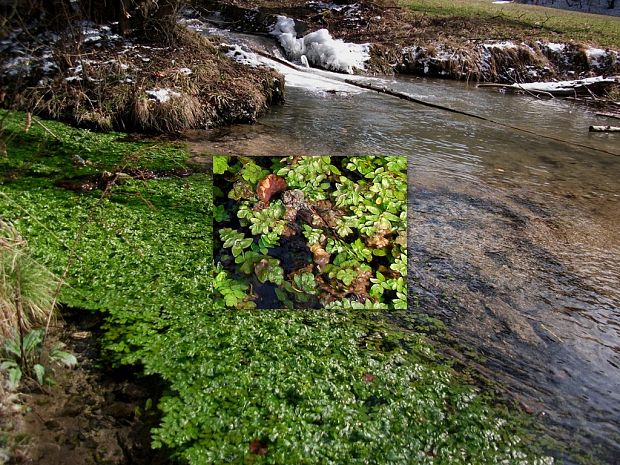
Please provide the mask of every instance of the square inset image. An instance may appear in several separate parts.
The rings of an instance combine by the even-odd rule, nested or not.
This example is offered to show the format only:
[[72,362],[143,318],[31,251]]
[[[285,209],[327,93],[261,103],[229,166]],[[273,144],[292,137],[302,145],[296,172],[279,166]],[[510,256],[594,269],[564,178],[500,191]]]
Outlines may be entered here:
[[407,158],[398,156],[362,156],[340,157],[318,156],[262,157],[239,157],[213,156],[215,297],[219,306],[235,309],[334,309],[407,309]]

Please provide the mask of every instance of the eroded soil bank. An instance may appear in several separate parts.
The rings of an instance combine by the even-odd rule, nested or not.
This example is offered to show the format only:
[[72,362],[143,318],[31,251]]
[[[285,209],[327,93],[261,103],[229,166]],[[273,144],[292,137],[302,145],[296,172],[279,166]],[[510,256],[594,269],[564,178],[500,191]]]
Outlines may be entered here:
[[31,380],[27,381],[18,394],[12,396],[4,395],[0,425],[3,437],[2,452],[7,464],[68,465],[171,465],[167,451],[151,449],[151,428],[157,424],[160,416],[155,406],[163,388],[156,378],[138,377],[138,372],[127,369],[109,369],[100,357],[98,339],[101,334],[102,318],[98,315],[81,311],[66,311],[52,329],[50,336],[52,340],[62,341],[77,358],[80,364],[74,369],[56,366],[52,375],[54,385],[41,387]]

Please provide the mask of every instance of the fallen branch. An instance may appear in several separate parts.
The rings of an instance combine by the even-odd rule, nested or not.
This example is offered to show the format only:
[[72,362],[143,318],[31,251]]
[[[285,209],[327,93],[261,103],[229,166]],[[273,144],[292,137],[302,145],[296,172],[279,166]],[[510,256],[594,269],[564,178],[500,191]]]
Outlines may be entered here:
[[417,99],[407,94],[381,86],[364,83],[350,79],[345,79],[346,83],[362,88],[385,94],[425,106],[462,115],[481,120],[517,131],[526,133],[572,146],[583,148],[612,155],[619,156],[620,152],[614,152],[604,149],[566,140],[566,139],[545,134],[532,130],[516,126],[496,120],[445,106]]
[[508,91],[518,92],[523,91],[530,93],[553,96],[567,96],[588,95],[592,97],[595,95],[604,95],[606,91],[613,87],[618,86],[620,82],[617,77],[611,77],[607,78],[601,77],[590,78],[570,81],[548,82],[521,83],[511,84],[479,84],[478,87],[498,87]]
[[616,126],[590,126],[589,128],[589,132],[620,132],[620,127]]
[[605,113],[599,112],[601,113],[596,113],[596,116],[600,116],[612,118],[616,119],[620,119],[620,114],[609,113]]

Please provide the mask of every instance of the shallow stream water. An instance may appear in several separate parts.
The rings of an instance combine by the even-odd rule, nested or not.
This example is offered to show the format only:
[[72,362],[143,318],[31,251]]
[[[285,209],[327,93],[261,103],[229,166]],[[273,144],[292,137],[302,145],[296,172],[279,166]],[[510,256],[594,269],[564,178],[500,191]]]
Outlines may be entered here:
[[287,103],[274,108],[256,124],[186,134],[194,152],[253,155],[327,154],[336,155],[368,154],[407,155],[409,160],[410,197],[410,294],[412,308],[443,319],[451,334],[483,355],[482,367],[507,387],[528,412],[538,416],[573,451],[589,454],[605,463],[616,463],[620,454],[620,154],[620,135],[588,133],[590,124],[611,124],[584,107],[570,102],[504,94],[464,83],[410,78],[375,80],[375,84],[386,86],[414,97],[488,118],[491,122],[407,102],[390,96],[341,87],[341,78],[335,79],[333,87],[287,86]]

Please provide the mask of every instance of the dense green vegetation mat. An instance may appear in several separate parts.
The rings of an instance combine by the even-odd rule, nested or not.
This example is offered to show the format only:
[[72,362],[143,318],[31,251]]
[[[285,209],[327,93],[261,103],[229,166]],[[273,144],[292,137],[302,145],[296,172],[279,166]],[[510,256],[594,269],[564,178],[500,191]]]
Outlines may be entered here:
[[217,308],[212,299],[212,190],[209,174],[196,173],[179,178],[186,151],[169,143],[123,142],[121,134],[96,134],[45,121],[46,130],[36,123],[25,133],[22,114],[13,114],[4,122],[8,153],[0,161],[0,217],[13,223],[28,241],[35,258],[66,279],[59,303],[84,311],[103,312],[106,318],[103,352],[112,363],[131,364],[161,378],[167,388],[159,403],[163,420],[153,433],[154,447],[168,446],[180,461],[196,465],[224,463],[275,464],[505,464],[550,463],[532,453],[516,420],[462,380],[419,334],[397,330],[385,314],[344,311],[229,311]]

